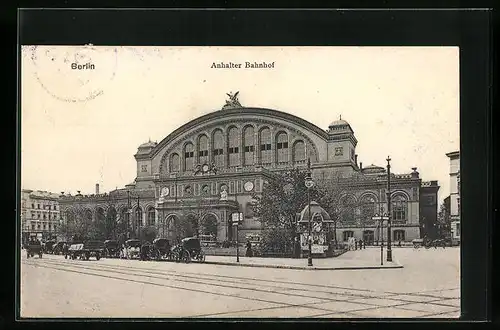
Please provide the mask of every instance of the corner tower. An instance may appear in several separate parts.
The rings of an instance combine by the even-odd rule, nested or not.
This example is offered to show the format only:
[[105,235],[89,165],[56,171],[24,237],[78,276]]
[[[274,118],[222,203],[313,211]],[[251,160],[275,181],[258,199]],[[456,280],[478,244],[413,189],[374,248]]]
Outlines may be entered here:
[[328,163],[333,163],[339,166],[349,166],[357,170],[358,170],[356,149],[357,141],[354,135],[354,132],[349,123],[341,118],[331,123],[327,131],[328,135]]

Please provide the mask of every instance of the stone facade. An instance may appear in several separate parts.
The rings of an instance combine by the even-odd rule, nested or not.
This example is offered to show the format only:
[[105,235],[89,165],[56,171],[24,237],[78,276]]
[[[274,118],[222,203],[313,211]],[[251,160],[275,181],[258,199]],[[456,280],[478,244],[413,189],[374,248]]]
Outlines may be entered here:
[[58,200],[59,195],[50,192],[42,191],[35,191],[27,189],[23,189],[21,192],[21,223],[22,241],[24,242],[31,236],[46,239],[55,235],[61,217]]
[[[150,141],[140,145],[135,156],[137,163],[137,175],[135,181],[124,188],[105,194],[97,194],[89,196],[65,196],[60,199],[64,214],[84,210],[92,219],[105,214],[110,209],[116,213],[119,222],[130,206],[133,217],[140,219],[140,225],[156,225],[161,236],[176,238],[175,221],[198,221],[197,226],[208,235],[209,226],[219,241],[235,239],[235,231],[230,222],[232,212],[241,212],[244,216],[239,232],[240,240],[247,234],[261,231],[261,225],[251,210],[252,194],[260,194],[265,181],[271,178],[274,172],[307,167],[307,158],[311,160],[312,175],[315,180],[329,179],[335,176],[356,177],[346,193],[347,198],[370,205],[352,216],[353,221],[339,221],[337,233],[339,242],[351,234],[359,238],[368,235],[372,241],[377,239],[377,226],[372,220],[360,221],[361,212],[367,218],[386,209],[385,192],[388,184],[385,168],[374,166],[364,168],[359,164],[356,149],[357,141],[349,123],[341,119],[335,121],[325,130],[291,114],[276,110],[247,107],[235,107],[216,111],[192,120],[174,131],[158,143]],[[409,240],[419,237],[421,179],[415,167],[412,173],[393,175],[391,187],[392,197],[396,207],[393,223],[393,234],[395,239]],[[128,194],[132,195],[132,202],[128,204]],[[140,204],[137,209],[137,195]],[[210,227],[207,223],[217,224]]]

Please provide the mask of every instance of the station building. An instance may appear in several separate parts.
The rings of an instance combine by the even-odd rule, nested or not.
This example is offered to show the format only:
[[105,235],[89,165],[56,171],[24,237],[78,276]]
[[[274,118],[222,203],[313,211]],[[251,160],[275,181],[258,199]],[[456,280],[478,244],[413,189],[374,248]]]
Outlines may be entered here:
[[[230,99],[223,108],[189,121],[171,133],[158,143],[149,141],[139,146],[134,156],[137,163],[137,174],[135,180],[123,188],[102,194],[97,191],[91,195],[62,195],[59,200],[64,215],[84,214],[85,219],[91,220],[110,215],[120,221],[131,216],[138,221],[138,226],[157,226],[159,235],[172,239],[179,236],[176,224],[181,221],[188,222],[205,233],[215,235],[219,241],[235,240],[235,231],[230,222],[232,212],[242,212],[243,218],[239,233],[240,240],[250,233],[259,233],[263,228],[252,210],[252,195],[261,193],[265,181],[271,179],[274,173],[295,168],[306,169],[309,157],[314,180],[324,180],[338,176],[351,180],[342,198],[345,202],[360,205],[355,211],[342,215],[336,226],[337,241],[341,242],[351,237],[363,238],[369,244],[380,239],[381,232],[376,221],[370,219],[375,215],[386,212],[387,173],[385,167],[373,165],[363,167],[356,152],[357,140],[350,124],[341,118],[330,123],[325,130],[303,119],[283,111],[263,108],[243,107],[236,99]],[[415,167],[406,173],[391,174],[392,218],[392,233],[394,241],[409,241],[420,236],[421,226],[422,196],[432,196],[437,200],[438,181],[423,182]],[[428,213],[437,212],[437,206],[424,209]]]

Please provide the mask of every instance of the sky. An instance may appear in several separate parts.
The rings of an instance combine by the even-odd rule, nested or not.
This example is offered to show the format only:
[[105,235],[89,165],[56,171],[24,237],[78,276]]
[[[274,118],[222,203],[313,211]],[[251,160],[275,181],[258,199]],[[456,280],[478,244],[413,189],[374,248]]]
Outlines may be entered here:
[[[270,108],[296,115],[324,129],[340,116],[349,122],[358,141],[356,150],[359,162],[384,166],[390,154],[393,173],[408,173],[416,166],[423,180],[438,180],[440,185],[439,198],[440,202],[449,195],[449,160],[445,153],[459,150],[459,51],[457,47],[107,47],[87,46],[24,46],[22,51],[20,124],[21,134],[21,188],[27,189],[88,194],[95,192],[95,184],[99,182],[101,192],[113,190],[134,181],[136,174],[135,154],[139,145],[150,140],[159,142],[171,132],[188,121],[221,108],[227,98],[226,93],[239,91],[239,101],[244,106]],[[273,69],[211,69],[212,63],[243,63],[247,62],[274,62]],[[72,63],[95,65],[91,70],[72,69]]]

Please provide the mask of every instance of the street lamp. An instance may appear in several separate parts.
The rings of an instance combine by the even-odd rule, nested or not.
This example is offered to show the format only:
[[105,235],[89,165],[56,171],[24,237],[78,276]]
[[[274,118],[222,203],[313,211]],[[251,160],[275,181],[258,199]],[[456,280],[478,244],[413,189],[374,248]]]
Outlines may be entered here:
[[305,179],[305,185],[307,189],[308,195],[308,245],[309,249],[308,260],[308,266],[313,266],[312,257],[312,248],[311,227],[311,206],[310,193],[310,189],[314,186],[314,182],[311,175],[310,160],[310,158],[308,158],[308,171],[307,175]]

